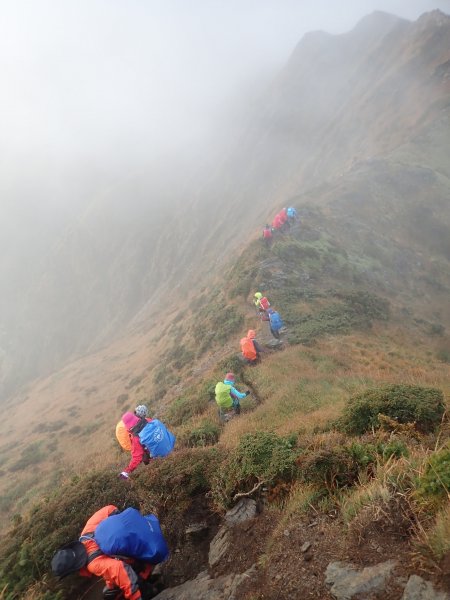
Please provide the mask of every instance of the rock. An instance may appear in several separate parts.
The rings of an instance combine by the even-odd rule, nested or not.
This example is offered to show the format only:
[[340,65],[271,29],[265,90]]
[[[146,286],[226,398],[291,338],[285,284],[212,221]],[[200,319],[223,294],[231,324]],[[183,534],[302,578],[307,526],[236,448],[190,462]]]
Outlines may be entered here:
[[185,534],[188,536],[195,537],[201,537],[206,534],[209,528],[206,522],[201,522],[199,523],[193,523],[188,526],[185,530]]
[[225,521],[229,526],[233,526],[237,524],[253,518],[257,515],[257,505],[255,500],[248,498],[242,498],[233,508],[226,513],[225,517]]
[[207,572],[202,572],[194,579],[186,582],[182,585],[164,590],[153,599],[156,600],[235,600],[237,591],[240,586],[253,575],[256,570],[255,565],[245,572],[240,574],[232,574],[215,579],[211,579]]
[[383,590],[391,574],[396,562],[392,560],[358,570],[358,568],[351,564],[340,562],[334,562],[329,564],[326,570],[326,583],[332,586],[330,591],[334,598],[338,600],[350,600],[355,596]]
[[214,568],[224,558],[228,551],[230,546],[231,540],[231,534],[229,529],[226,525],[221,527],[216,535],[210,543],[210,547],[208,559],[210,567]]
[[283,344],[282,340],[272,339],[274,340],[269,340],[269,341],[265,343],[265,346],[272,349],[278,349],[282,347],[283,345]]
[[449,595],[444,592],[440,592],[436,591],[431,583],[426,581],[417,575],[411,575],[404,590],[404,593],[401,600],[449,600]]
[[301,552],[304,553],[308,551],[311,546],[311,543],[307,541],[307,542],[304,543],[301,548]]
[[283,534],[285,535],[283,536],[289,537],[290,535],[290,533],[288,529],[286,529],[287,530],[284,530]]

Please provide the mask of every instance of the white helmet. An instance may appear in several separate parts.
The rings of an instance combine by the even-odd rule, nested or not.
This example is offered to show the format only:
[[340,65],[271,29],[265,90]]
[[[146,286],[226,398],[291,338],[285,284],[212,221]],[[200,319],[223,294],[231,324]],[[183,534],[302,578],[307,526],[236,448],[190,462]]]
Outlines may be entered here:
[[143,405],[138,405],[135,409],[135,415],[141,418],[144,418],[148,416],[149,412],[147,406]]

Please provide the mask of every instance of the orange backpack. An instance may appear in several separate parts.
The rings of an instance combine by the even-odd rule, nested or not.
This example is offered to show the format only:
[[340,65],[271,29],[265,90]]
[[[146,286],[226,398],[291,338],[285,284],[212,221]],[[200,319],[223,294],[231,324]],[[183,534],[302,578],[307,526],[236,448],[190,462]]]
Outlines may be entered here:
[[257,354],[254,346],[253,341],[251,338],[245,337],[240,340],[240,343],[241,351],[244,357],[249,360],[254,360],[257,358]]

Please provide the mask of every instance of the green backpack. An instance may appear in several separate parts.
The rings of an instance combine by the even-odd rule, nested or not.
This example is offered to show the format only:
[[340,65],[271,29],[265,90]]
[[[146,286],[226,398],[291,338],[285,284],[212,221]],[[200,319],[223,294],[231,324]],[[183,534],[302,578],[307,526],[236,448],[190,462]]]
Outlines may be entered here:
[[216,402],[220,408],[232,408],[233,402],[230,392],[232,386],[230,384],[226,384],[222,382],[218,382],[215,387],[215,396]]

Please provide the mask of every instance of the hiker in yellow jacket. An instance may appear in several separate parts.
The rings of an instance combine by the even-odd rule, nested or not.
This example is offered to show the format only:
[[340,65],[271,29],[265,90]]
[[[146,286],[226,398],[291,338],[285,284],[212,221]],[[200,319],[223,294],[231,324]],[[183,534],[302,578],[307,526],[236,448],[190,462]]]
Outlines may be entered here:
[[250,391],[244,392],[239,392],[235,387],[235,377],[232,372],[227,373],[223,382],[221,381],[216,384],[215,389],[215,398],[219,408],[219,419],[226,421],[233,415],[229,412],[232,408],[235,415],[240,414],[240,400],[250,394]]

